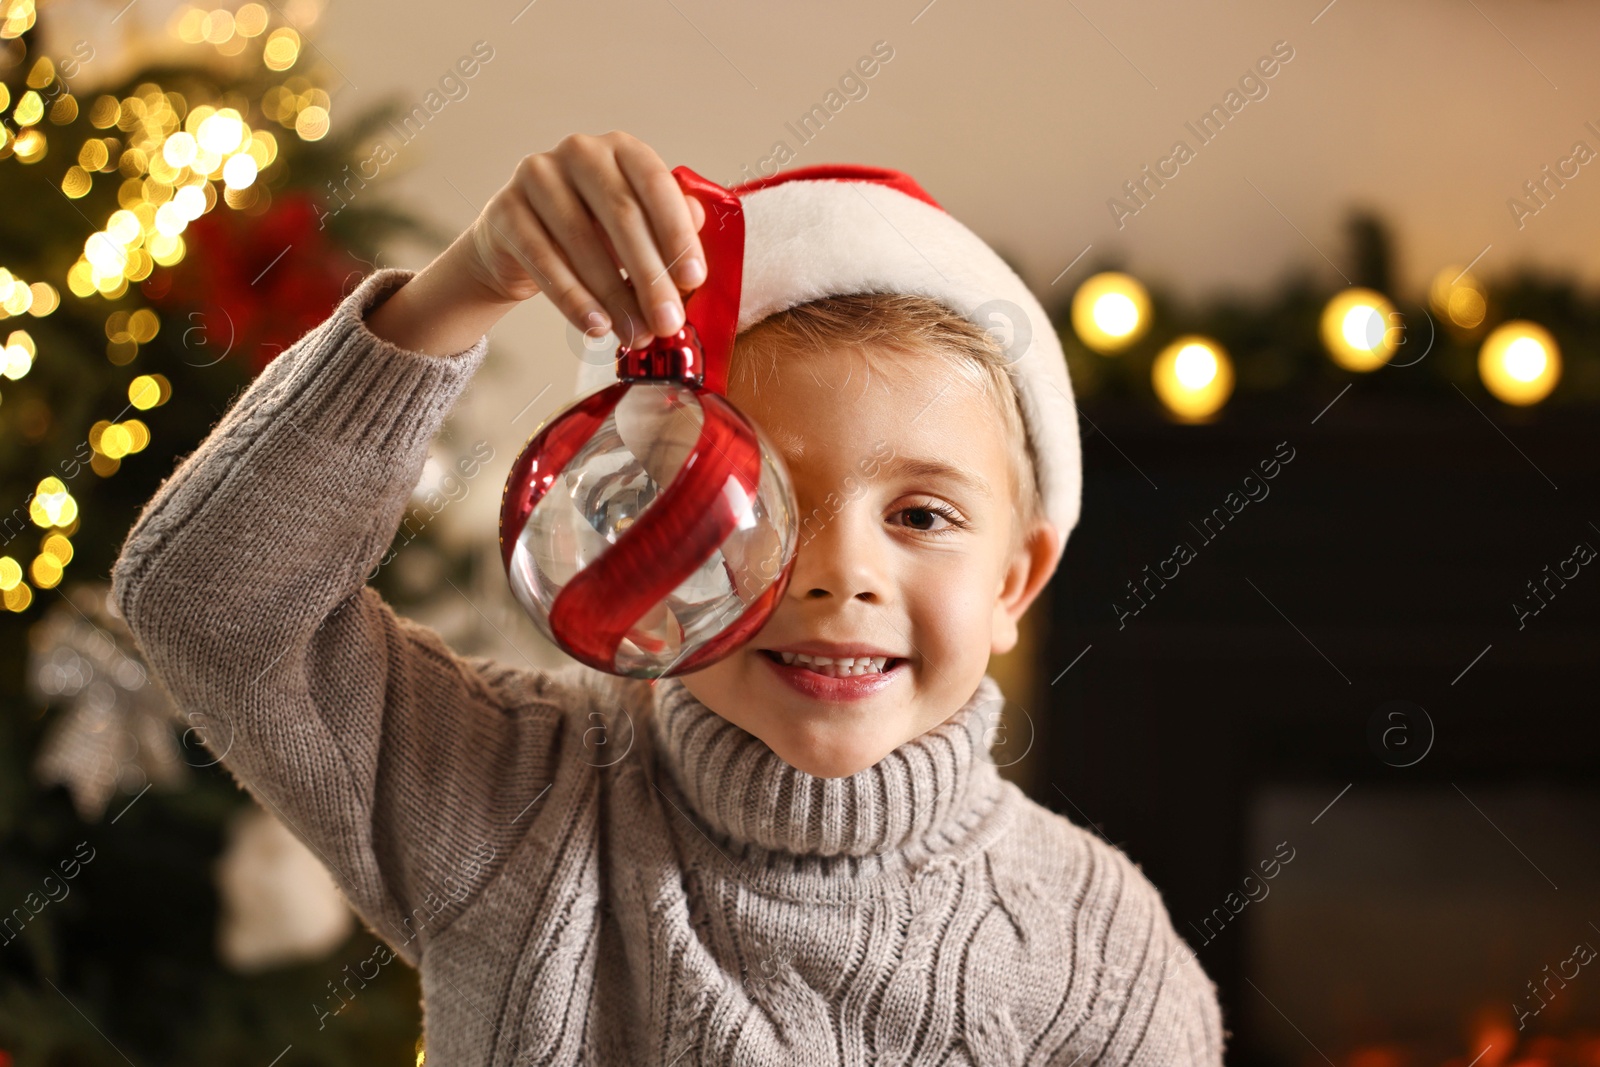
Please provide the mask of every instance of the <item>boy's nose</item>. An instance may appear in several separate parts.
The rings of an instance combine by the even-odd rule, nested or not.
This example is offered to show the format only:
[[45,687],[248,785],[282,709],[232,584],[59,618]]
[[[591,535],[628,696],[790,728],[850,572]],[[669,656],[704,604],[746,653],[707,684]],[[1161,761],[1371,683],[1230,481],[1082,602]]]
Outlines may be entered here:
[[863,527],[860,518],[842,513],[829,517],[819,524],[814,511],[802,528],[788,595],[804,600],[834,599],[841,602],[856,599],[875,604],[885,603],[889,598],[889,585],[881,549],[873,535],[876,531]]

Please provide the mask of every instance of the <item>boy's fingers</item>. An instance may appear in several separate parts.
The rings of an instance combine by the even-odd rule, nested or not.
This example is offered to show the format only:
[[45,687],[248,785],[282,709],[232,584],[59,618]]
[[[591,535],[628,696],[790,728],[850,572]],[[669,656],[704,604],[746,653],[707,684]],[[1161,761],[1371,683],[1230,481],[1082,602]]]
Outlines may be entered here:
[[[623,321],[621,326],[615,330],[623,344],[631,348],[641,348],[654,338],[650,322],[641,314],[639,318]],[[622,261],[600,222],[591,217],[591,224],[595,239],[601,242],[619,275],[622,269]],[[632,278],[623,278],[621,284],[630,294],[634,293]]]
[[517,265],[539,281],[540,289],[565,317],[587,331],[595,327],[588,319],[591,312],[605,312],[599,301],[575,275],[534,214],[526,210],[511,210],[485,217],[492,243],[503,256],[515,260]]
[[[634,295],[624,283],[616,264],[597,240],[594,231],[596,221],[583,202],[573,192],[561,170],[540,162],[518,169],[517,181],[533,215],[540,221],[567,262],[578,286],[603,305],[611,321],[611,329],[623,343],[632,347],[642,343],[653,333]],[[585,312],[568,318],[584,328]]]
[[[687,290],[697,287],[705,281],[705,256],[697,235],[704,220],[703,206],[684,192],[658,155],[649,146],[634,140],[626,140],[619,145],[616,155],[620,167],[645,209],[659,253],[666,258],[665,268],[672,276],[676,288]],[[699,208],[701,216],[698,222],[694,215],[694,208]],[[678,293],[674,290],[667,298],[678,298]]]
[[[676,285],[666,269],[649,216],[639,194],[612,155],[611,165],[577,166],[573,173],[573,183],[605,230],[633,285],[633,295],[647,316],[647,328],[657,334],[670,334],[682,326],[682,301]],[[687,210],[680,193],[675,193],[678,207],[687,221]],[[616,142],[607,142],[608,151],[617,152]],[[662,167],[663,174],[671,182],[671,175]]]

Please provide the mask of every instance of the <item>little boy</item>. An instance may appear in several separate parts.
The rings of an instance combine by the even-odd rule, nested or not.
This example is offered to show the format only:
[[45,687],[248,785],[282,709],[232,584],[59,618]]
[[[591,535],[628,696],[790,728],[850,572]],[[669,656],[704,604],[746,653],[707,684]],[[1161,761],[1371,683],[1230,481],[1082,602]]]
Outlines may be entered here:
[[[168,692],[239,782],[321,856],[369,927],[421,974],[429,1065],[495,1064],[1221,1064],[1224,1037],[1215,988],[1173,928],[1157,891],[1122,852],[1029,799],[996,772],[987,741],[1002,698],[986,664],[1016,644],[1018,620],[1054,571],[1078,512],[1080,468],[1071,388],[1048,320],[1013,271],[904,175],[864,167],[812,168],[738,187],[747,227],[739,332],[726,391],[782,452],[806,523],[785,597],[757,637],[714,666],[653,684],[574,666],[544,672],[453,653],[433,631],[396,615],[364,580],[395,532],[434,433],[486,354],[486,331],[517,302],[544,291],[580,330],[611,330],[633,348],[683,325],[683,291],[704,283],[704,210],[646,144],[616,131],[527,157],[467,231],[423,271],[373,273],[318,327],[271,363],[144,509],[113,571],[114,599]],[[995,306],[1022,320],[1007,347],[985,329]]]

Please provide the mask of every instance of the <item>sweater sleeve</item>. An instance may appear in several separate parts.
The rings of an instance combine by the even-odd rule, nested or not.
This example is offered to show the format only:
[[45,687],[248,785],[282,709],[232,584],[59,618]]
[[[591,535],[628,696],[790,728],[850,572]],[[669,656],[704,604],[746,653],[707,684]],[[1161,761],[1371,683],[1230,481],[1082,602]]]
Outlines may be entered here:
[[1158,889],[1125,853],[1108,845],[1122,882],[1122,892],[1106,935],[1098,1017],[1111,1025],[1095,1063],[1120,1067],[1222,1067],[1225,1040],[1217,988],[1199,963],[1195,953],[1176,932]]
[[320,856],[359,915],[411,965],[418,965],[429,941],[474,900],[537,817],[536,802],[550,782],[567,698],[563,672],[511,672],[483,658],[458,657],[433,631],[397,615],[365,581],[395,534],[437,429],[485,356],[488,339],[443,358],[402,349],[370,333],[363,316],[408,279],[409,272],[383,269],[367,277],[327,319],[270,363],[148,502],[126,538],[112,572],[112,597],[156,677],[197,740],[265,807]]

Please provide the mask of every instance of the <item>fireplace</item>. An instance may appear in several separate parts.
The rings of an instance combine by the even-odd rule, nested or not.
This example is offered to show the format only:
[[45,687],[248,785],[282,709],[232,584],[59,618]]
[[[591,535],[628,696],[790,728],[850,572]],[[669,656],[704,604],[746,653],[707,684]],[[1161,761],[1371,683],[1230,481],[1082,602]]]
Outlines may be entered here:
[[[1600,1064],[1600,961],[1577,963],[1578,944],[1599,945],[1600,843],[1600,567],[1559,570],[1580,541],[1600,548],[1600,469],[1591,416],[1581,412],[1476,410],[1462,398],[1386,397],[1381,382],[1362,381],[1313,423],[1327,398],[1235,404],[1224,421],[1181,427],[1112,399],[1084,405],[1085,504],[1040,628],[1032,795],[1124,848],[1160,888],[1176,927],[1220,986],[1233,1064],[1439,1065]],[[1569,575],[1545,591],[1539,613],[1526,610],[1550,573]]]
[[1600,796],[1599,789],[1525,781],[1517,784],[1355,784],[1331,805],[1327,790],[1305,785],[1262,788],[1252,802],[1247,852],[1267,854],[1282,841],[1296,842],[1295,858],[1241,914],[1252,909],[1244,972],[1254,987],[1240,1005],[1271,1063],[1322,1062],[1317,1046],[1336,1063],[1405,1067],[1451,1063],[1600,1065]]

